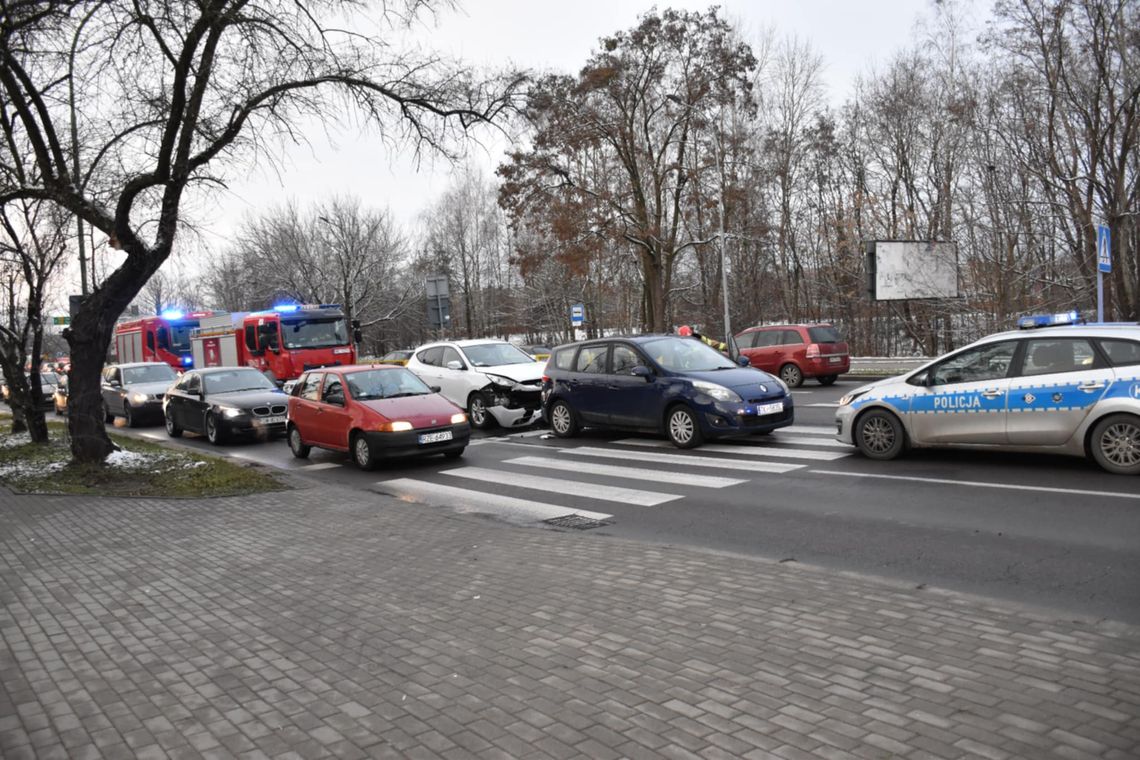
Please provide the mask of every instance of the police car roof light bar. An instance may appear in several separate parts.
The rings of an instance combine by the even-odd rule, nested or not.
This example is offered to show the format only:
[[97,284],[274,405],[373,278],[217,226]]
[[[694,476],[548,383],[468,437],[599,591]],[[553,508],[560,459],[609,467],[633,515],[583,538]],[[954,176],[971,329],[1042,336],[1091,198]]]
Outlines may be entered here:
[[1080,323],[1080,316],[1078,310],[1074,310],[1064,313],[1024,316],[1018,319],[1018,329],[1033,329],[1056,326],[1073,325]]

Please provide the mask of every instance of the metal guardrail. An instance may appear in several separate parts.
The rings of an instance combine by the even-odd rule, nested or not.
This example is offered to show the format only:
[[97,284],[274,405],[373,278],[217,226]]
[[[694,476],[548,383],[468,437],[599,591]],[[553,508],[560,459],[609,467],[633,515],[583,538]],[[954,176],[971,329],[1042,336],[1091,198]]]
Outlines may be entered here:
[[916,368],[930,361],[929,357],[856,357],[851,357],[849,374],[856,375],[877,375],[888,376],[900,374]]

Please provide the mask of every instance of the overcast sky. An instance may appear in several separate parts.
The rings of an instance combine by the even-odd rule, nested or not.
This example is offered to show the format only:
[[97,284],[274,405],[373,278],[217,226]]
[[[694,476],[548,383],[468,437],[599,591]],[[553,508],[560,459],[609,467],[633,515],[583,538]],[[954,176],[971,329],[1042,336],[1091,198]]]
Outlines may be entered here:
[[[417,169],[409,159],[373,136],[360,135],[355,125],[312,131],[310,145],[290,149],[282,166],[261,166],[231,188],[209,217],[210,246],[218,246],[246,215],[293,200],[303,207],[338,194],[357,194],[366,205],[390,208],[398,221],[409,226],[447,185],[454,167],[442,162],[424,163]],[[581,68],[600,37],[633,27],[641,14],[655,6],[703,10],[713,3],[681,0],[654,3],[646,0],[466,0],[456,12],[443,14],[422,36],[441,53],[458,56],[474,64],[500,67],[506,64],[574,73]],[[914,34],[916,19],[929,11],[930,0],[727,0],[716,4],[751,39],[763,28],[774,28],[778,37],[794,35],[807,40],[824,59],[829,98],[837,105],[845,99],[855,78],[908,44]],[[475,148],[472,159],[492,171],[501,158]]]

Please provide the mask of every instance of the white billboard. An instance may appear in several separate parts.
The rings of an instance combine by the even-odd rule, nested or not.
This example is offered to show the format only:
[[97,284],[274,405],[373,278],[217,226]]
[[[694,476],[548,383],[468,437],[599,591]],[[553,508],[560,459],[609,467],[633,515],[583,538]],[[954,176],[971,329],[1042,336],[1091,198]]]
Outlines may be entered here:
[[955,298],[959,297],[958,278],[957,245],[951,242],[907,241],[874,241],[869,262],[874,299],[881,300]]

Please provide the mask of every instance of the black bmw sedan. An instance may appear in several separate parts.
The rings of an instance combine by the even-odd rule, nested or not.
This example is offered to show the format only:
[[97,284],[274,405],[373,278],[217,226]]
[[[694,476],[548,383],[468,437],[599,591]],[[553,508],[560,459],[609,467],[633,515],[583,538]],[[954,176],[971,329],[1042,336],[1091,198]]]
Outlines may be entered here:
[[166,429],[170,437],[178,437],[185,431],[204,434],[212,444],[221,444],[229,437],[252,436],[264,439],[284,434],[286,425],[287,396],[258,370],[248,367],[219,367],[188,371],[164,396],[163,407]]

